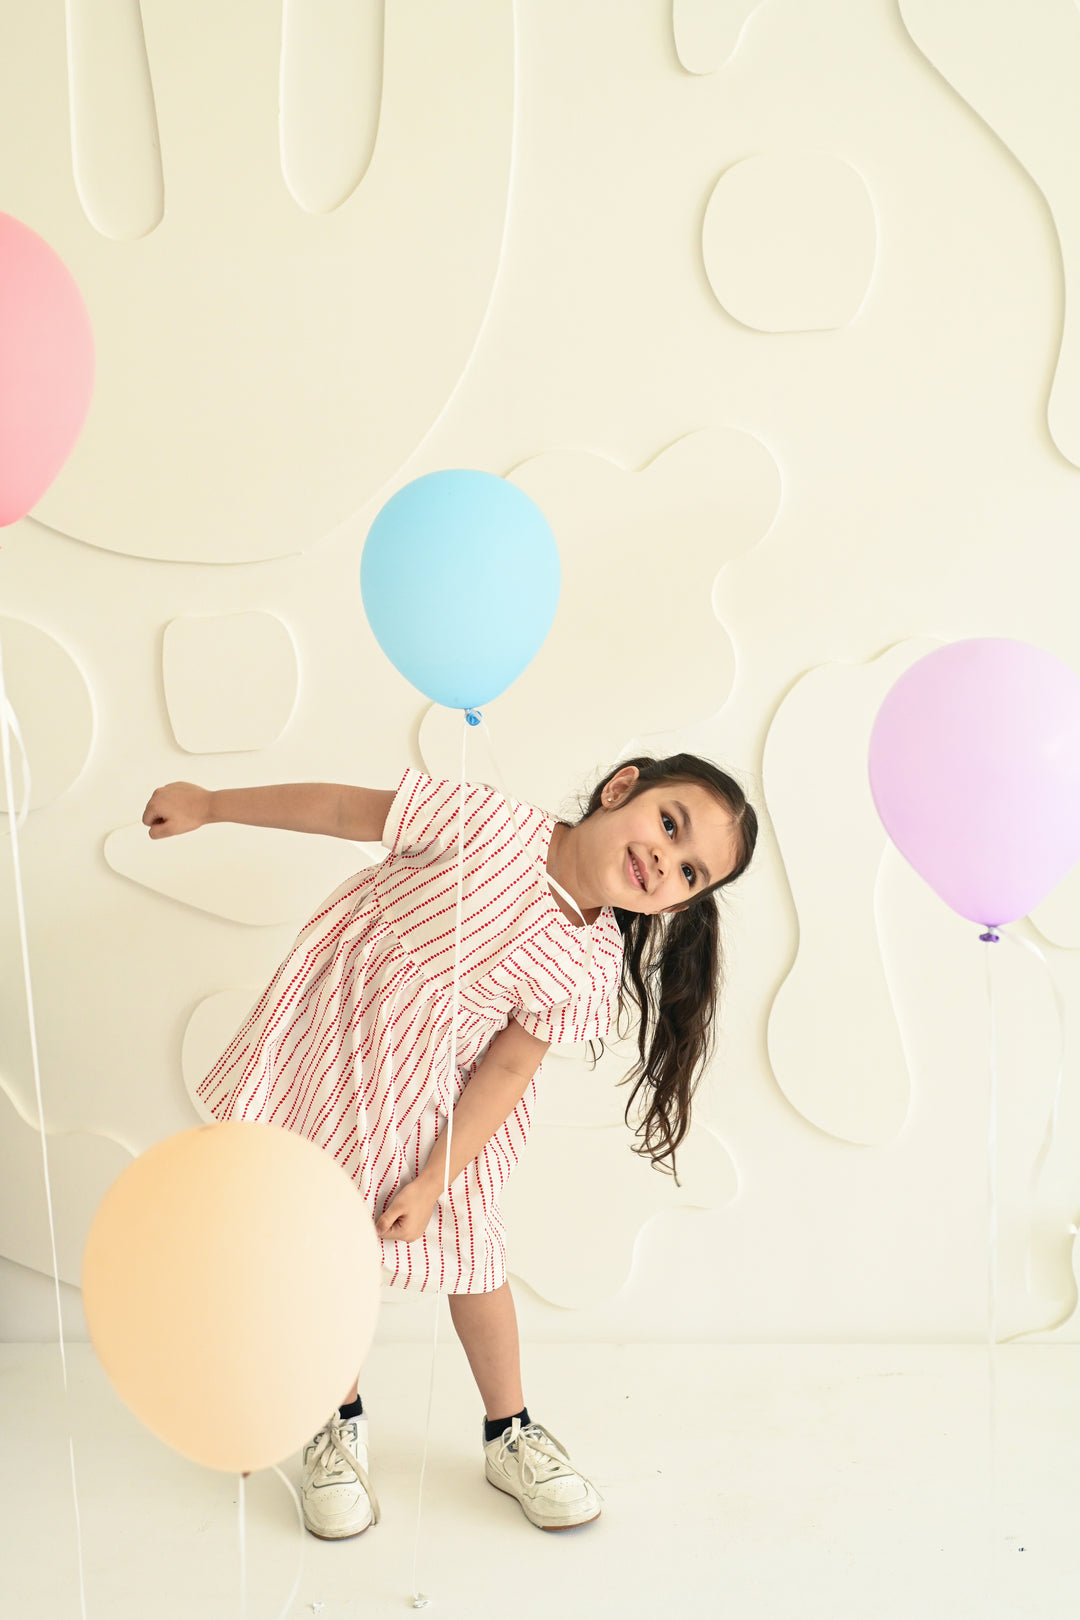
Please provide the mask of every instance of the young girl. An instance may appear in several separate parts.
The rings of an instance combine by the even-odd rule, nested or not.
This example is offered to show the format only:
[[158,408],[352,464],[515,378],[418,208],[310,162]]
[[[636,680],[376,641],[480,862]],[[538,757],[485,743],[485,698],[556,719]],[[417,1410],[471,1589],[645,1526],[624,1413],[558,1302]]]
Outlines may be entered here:
[[[450,1073],[460,785],[406,769],[395,792],[318,783],[210,791],[182,782],[155,790],[142,817],[153,839],[183,833],[211,821],[232,821],[383,842],[389,855],[341,884],[306,923],[269,986],[197,1092],[216,1120],[256,1120],[296,1131],[330,1151],[355,1182],[376,1225],[386,1283],[414,1292],[443,1290],[485,1406],[483,1437],[487,1480],[517,1498],[530,1522],[548,1531],[588,1522],[600,1514],[596,1492],[549,1430],[531,1421],[523,1399],[517,1331],[498,1196],[526,1144],[539,1066],[549,1044],[603,1040],[630,999],[640,1014],[637,1061],[625,1116],[642,1088],[647,1104],[638,1151],[663,1170],[689,1129],[691,1093],[709,1050],[721,967],[716,891],[742,874],[754,853],[758,820],[737,782],[704,759],[682,754],[625,761],[596,787],[580,820],[570,826],[484,786],[465,787],[457,1061]],[[368,1467],[367,1423],[356,1383],[304,1452],[302,1502],[307,1529],[327,1540],[358,1534],[381,1516]],[[445,1129],[449,1107],[454,1109],[447,1197]]]

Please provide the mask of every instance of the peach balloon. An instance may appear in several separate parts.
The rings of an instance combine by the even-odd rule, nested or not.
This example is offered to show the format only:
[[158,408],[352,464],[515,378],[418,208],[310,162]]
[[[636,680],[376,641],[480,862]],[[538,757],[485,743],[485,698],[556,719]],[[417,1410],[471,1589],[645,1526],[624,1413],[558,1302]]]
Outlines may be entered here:
[[143,1153],[111,1185],[94,1216],[83,1257],[83,1305],[92,1342],[111,1384],[134,1414],[160,1439],[191,1460],[226,1472],[250,1472],[279,1462],[305,1444],[347,1394],[374,1336],[379,1301],[380,1257],[373,1223],[354,1183],[328,1152],[285,1128],[237,1122],[203,1126],[171,1136]]
[[45,240],[9,214],[0,213],[0,456],[0,527],[23,517],[53,483],[74,446],[88,412],[94,380],[95,360],[91,323],[80,289],[60,258]]

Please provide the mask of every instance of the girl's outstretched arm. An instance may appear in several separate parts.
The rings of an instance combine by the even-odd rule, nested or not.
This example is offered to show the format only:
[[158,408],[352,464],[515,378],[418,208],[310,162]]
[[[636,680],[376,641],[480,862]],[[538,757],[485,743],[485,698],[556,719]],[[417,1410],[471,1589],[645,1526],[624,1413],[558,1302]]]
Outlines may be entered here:
[[154,790],[141,817],[152,838],[162,838],[195,829],[210,822],[227,821],[330,835],[363,842],[380,840],[395,794],[389,791],[321,783],[288,784],[210,791],[190,783],[174,782]]

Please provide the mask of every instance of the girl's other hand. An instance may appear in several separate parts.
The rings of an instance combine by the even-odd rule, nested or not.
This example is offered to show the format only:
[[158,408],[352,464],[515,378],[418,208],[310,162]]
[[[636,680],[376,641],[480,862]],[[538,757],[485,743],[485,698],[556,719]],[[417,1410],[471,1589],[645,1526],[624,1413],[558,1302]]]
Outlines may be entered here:
[[210,820],[211,800],[210,792],[194,784],[183,782],[174,782],[158,788],[152,794],[143,813],[142,822],[149,827],[149,835],[153,840],[196,829]]
[[421,1237],[430,1221],[438,1200],[438,1192],[432,1193],[425,1185],[414,1180],[406,1184],[392,1199],[375,1224],[376,1233],[381,1238],[411,1242]]

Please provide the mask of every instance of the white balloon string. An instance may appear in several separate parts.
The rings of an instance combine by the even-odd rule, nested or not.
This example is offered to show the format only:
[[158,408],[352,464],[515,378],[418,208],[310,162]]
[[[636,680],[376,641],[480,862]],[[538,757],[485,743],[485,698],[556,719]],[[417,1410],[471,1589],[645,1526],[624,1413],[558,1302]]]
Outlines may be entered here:
[[[278,1620],[287,1620],[300,1585],[304,1566],[305,1530],[300,1500],[292,1484],[277,1465],[270,1466],[286,1486],[296,1509],[300,1542],[300,1558],[296,1575],[288,1597],[280,1612]],[[248,1607],[246,1552],[245,1475],[238,1474],[240,1581],[240,1620],[246,1620]]]
[[21,829],[27,819],[31,789],[31,775],[29,759],[23,740],[16,712],[5,694],[2,700],[5,706],[7,723],[19,751],[21,763],[22,801],[16,817],[16,826]]
[[[461,939],[462,927],[466,776],[466,752],[468,724],[467,711],[462,714],[462,735],[457,830],[457,866],[451,1024],[447,1095],[444,1102],[447,1119],[445,1143],[444,1183],[442,1197],[449,1206],[450,1165],[452,1141],[452,1126],[456,1087]],[[428,1453],[433,1402],[444,1261],[439,1221],[439,1277],[437,1289],[427,1411],[418,1492],[412,1573],[412,1606],[417,1609],[427,1607],[430,1600],[418,1590],[417,1580],[424,1477]],[[437,1092],[442,1094],[441,1077],[437,1077]],[[439,1114],[436,1110],[436,1133]]]
[[75,1525],[76,1548],[79,1586],[80,1609],[83,1620],[87,1620],[87,1609],[85,1583],[81,1518],[77,1481],[74,1445],[71,1416],[71,1404],[70,1397],[67,1401],[68,1423],[69,1457]]
[[997,1074],[996,1029],[991,962],[992,943],[988,942],[986,948],[986,982],[989,1020],[989,1109],[988,1154],[988,1408],[989,1478],[988,1532],[990,1541],[988,1565],[989,1577],[988,1613],[992,1611],[997,1592],[996,1569],[997,1537],[997,1369],[997,1197],[996,1174],[997,1139]]
[[300,1556],[297,1571],[291,1591],[279,1615],[279,1620],[286,1620],[291,1611],[302,1578],[304,1566],[304,1555],[306,1544],[306,1536],[300,1499],[291,1482],[277,1465],[271,1465],[273,1470],[285,1485],[293,1501],[297,1516]]
[[[81,1614],[87,1620],[87,1612],[80,1513],[71,1418],[71,1408],[64,1337],[54,1216],[49,1169],[32,981],[28,945],[19,845],[20,816],[15,808],[11,754],[12,714],[4,681],[2,648],[0,644],[0,749],[3,755],[5,794],[11,843],[16,906],[23,970],[30,1047],[38,1110],[38,1126],[42,1150],[61,1364],[67,1416],[72,1489],[75,1511],[76,1547]],[[24,816],[29,797],[29,768],[24,766]],[[21,738],[19,745],[25,761]]]
[[240,1620],[246,1620],[247,1612],[246,1557],[245,1518],[245,1484],[243,1472],[239,1476],[238,1507],[238,1523],[240,1566]]
[[[585,930],[586,950],[584,964],[578,968],[573,995],[589,994],[591,987],[591,972],[593,948],[592,931],[575,899],[545,870],[545,880],[577,913]],[[490,757],[499,781],[500,790],[507,801],[519,848],[524,858],[529,859],[517,818],[513,800],[507,790],[505,773],[499,759],[487,724],[478,711],[474,711],[487,739]]]
[[[1029,1296],[1032,1292],[1031,1263],[1036,1212],[1035,1201],[1038,1184],[1056,1136],[1064,1072],[1066,1016],[1064,997],[1043,951],[1034,942],[1002,932],[1009,943],[1032,953],[1040,962],[1054,997],[1058,1019],[1057,1070],[1054,1083],[1051,1106],[1042,1142],[1034,1162],[1027,1192],[1028,1206],[1028,1225],[1024,1261],[1025,1289]],[[1028,1329],[1001,1342],[1014,1342],[1030,1333],[1046,1331],[1060,1323],[1056,1322],[1043,1327]],[[1062,1321],[1073,1313],[1071,1304]]]

